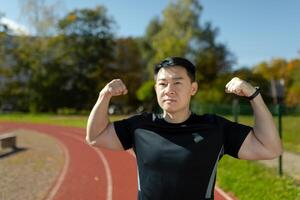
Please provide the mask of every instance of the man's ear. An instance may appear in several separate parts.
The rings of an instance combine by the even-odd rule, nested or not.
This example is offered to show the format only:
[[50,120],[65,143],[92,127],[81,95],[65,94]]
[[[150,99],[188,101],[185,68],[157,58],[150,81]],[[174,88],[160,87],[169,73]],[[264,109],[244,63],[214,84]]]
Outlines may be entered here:
[[195,82],[192,82],[192,96],[196,94],[198,89],[198,84],[195,80]]

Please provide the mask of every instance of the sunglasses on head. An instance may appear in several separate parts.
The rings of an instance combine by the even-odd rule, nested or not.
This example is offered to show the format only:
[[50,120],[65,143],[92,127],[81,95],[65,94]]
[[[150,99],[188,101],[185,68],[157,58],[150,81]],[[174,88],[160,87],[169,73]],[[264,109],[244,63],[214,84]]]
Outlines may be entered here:
[[164,60],[159,64],[158,65],[159,68],[164,67],[177,65],[172,61],[174,60],[168,59],[166,60]]

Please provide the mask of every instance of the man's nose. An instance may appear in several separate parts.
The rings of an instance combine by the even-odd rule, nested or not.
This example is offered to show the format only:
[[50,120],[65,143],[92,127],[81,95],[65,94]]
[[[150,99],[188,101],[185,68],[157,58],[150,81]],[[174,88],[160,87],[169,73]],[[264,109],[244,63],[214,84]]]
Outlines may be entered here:
[[166,94],[175,94],[175,88],[171,85],[173,84],[168,84],[168,85],[165,89]]

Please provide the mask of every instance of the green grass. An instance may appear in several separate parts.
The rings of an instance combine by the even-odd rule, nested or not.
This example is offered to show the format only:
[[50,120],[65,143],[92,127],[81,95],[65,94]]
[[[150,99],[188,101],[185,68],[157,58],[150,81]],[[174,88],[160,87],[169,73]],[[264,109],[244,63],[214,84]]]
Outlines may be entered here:
[[[55,125],[72,126],[85,128],[87,123],[88,116],[71,116],[48,114],[24,114],[16,113],[14,114],[0,114],[0,121],[4,121],[3,122],[7,121],[22,122],[43,123],[51,124]],[[109,119],[113,121],[123,116],[111,116]]]
[[226,191],[232,191],[239,199],[244,200],[300,200],[300,181],[296,181],[289,177],[285,176],[279,177],[275,169],[267,169],[262,165],[253,161],[249,161],[239,160],[225,156],[220,162],[218,170],[218,174],[217,181],[219,186]]
[[52,124],[57,125],[74,126],[79,127],[83,127],[85,126],[87,121],[87,117],[85,116],[61,116],[49,114],[1,114],[0,117],[0,121],[8,121],[23,122],[42,123]]
[[[232,191],[239,199],[244,200],[278,200],[300,200],[300,183],[287,176],[279,177],[276,171],[268,169],[261,165],[255,162],[238,160],[225,156],[221,161],[218,170],[218,174],[217,181],[220,187],[228,191]],[[13,121],[26,122],[43,123],[82,127],[86,127],[87,116],[62,116],[46,114],[33,115],[15,114],[2,114],[0,117],[0,121]],[[300,117],[287,116],[283,118],[283,133],[284,145],[287,150],[300,153],[300,137],[299,133],[300,127]],[[239,118],[240,123],[251,125],[253,124],[253,118],[249,116],[244,116]],[[113,121],[122,118],[122,116],[113,116],[109,119]],[[232,116],[227,118],[232,119]]]
[[283,134],[284,148],[290,151],[292,151],[296,152],[300,154],[300,117],[298,116],[288,116],[283,118]]
[[[283,116],[282,121],[282,135],[284,147],[285,150],[291,151],[300,154],[300,116]],[[253,117],[251,116],[240,116],[239,118],[239,122],[245,124],[249,125],[253,125]],[[278,118],[274,116],[274,119],[278,127]],[[233,120],[232,116],[227,116],[227,118]]]

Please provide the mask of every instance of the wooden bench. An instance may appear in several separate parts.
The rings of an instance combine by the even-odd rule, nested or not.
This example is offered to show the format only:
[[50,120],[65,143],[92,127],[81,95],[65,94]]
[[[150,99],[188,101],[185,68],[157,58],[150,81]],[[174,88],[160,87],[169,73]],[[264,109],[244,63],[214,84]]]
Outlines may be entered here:
[[15,133],[3,133],[5,134],[0,134],[0,150],[2,150],[8,148],[17,149],[16,142],[16,137],[17,137]]

